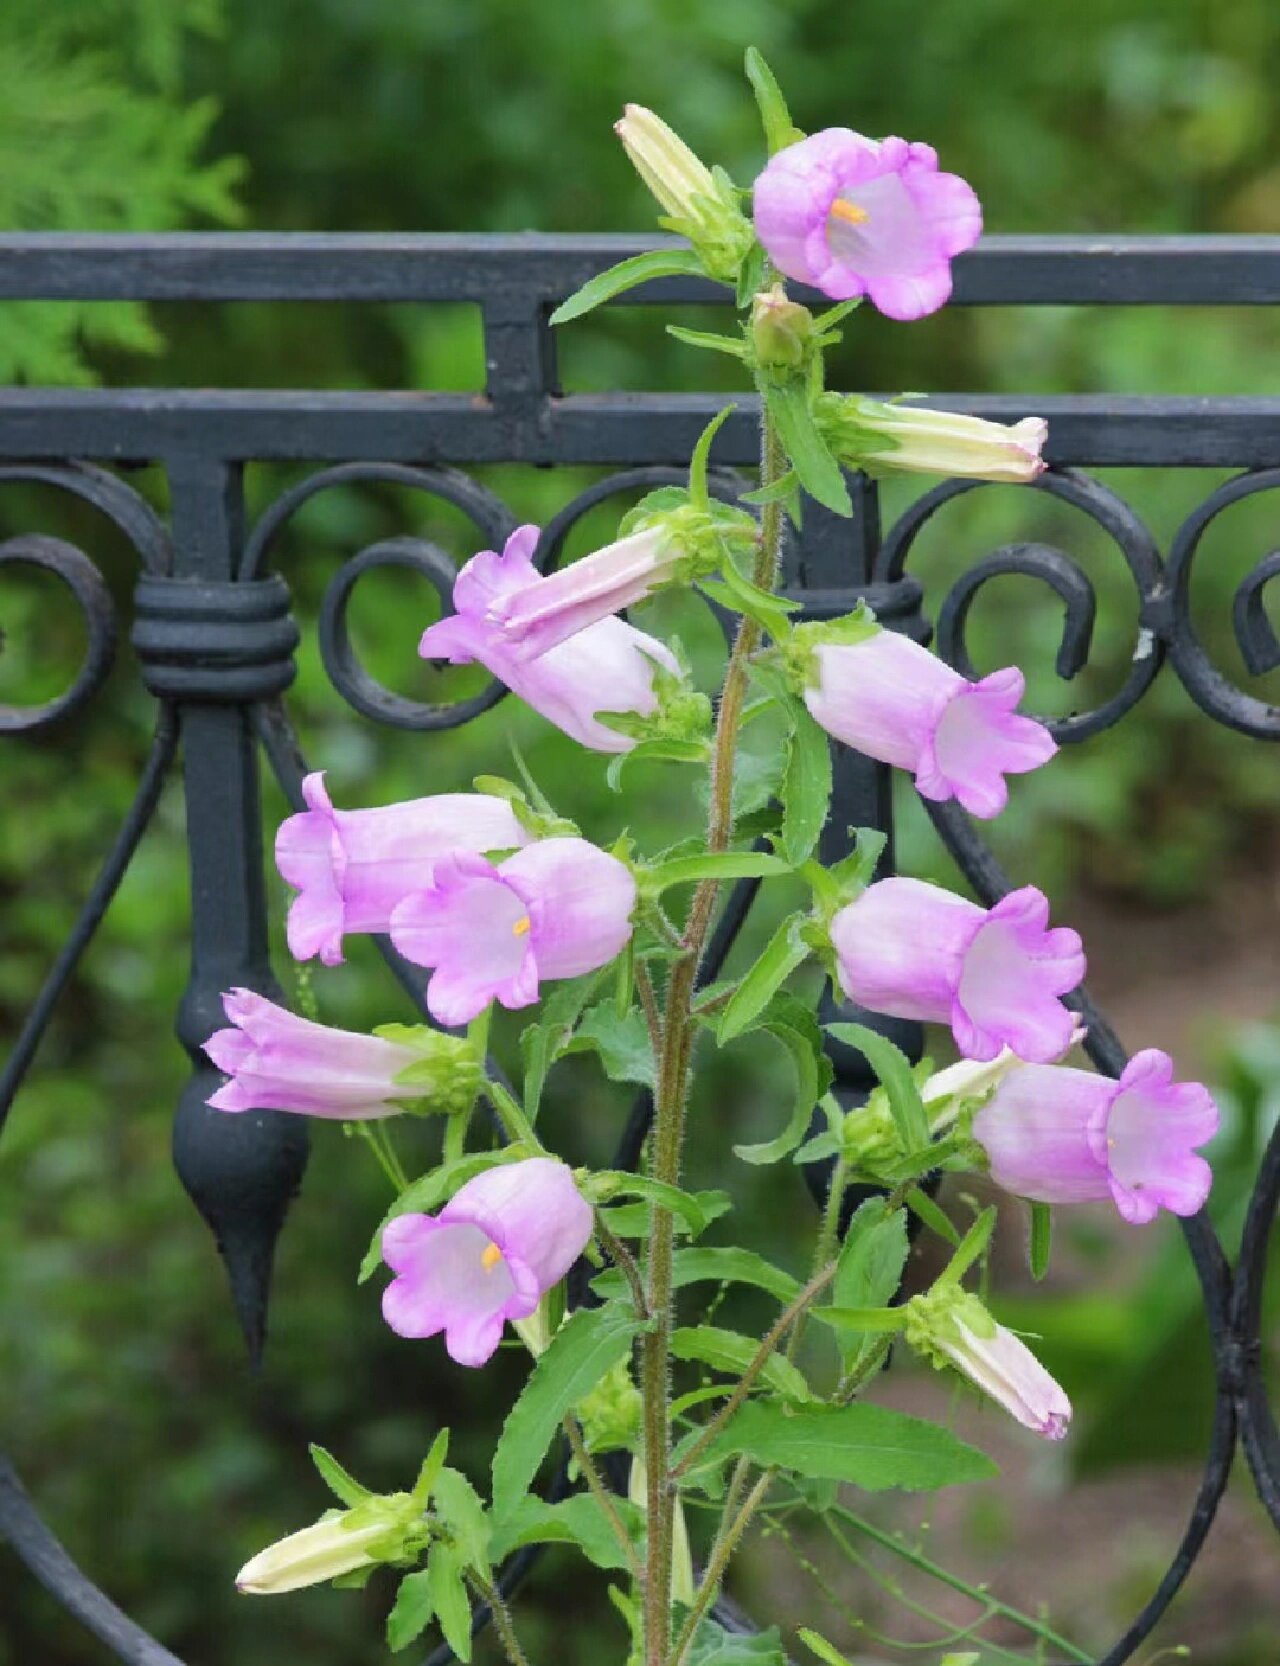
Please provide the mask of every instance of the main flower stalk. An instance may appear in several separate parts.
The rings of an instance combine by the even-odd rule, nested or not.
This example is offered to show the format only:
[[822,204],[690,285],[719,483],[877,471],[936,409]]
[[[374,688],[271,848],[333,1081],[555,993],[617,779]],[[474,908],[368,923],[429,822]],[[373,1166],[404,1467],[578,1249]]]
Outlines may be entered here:
[[[670,1648],[672,1552],[676,1487],[670,1469],[670,1345],[674,1319],[672,1297],[675,1218],[668,1208],[654,1203],[648,1259],[648,1306],[653,1323],[644,1340],[642,1362],[648,1538],[644,1606],[645,1666],[665,1666]],[[715,907],[719,884],[707,879],[695,891],[683,937],[683,954],[672,966],[663,1018],[651,1166],[653,1179],[674,1186],[680,1179],[692,1033],[691,1011],[698,970]],[[742,617],[731,651],[720,701],[713,747],[707,845],[712,853],[727,850],[732,833],[732,789],[735,757],[748,683],[748,659],[760,644],[761,628],[752,618]],[[771,591],[777,583],[783,526],[782,505],[775,501],[763,505],[760,543],[753,580],[761,588]],[[762,430],[761,485],[768,486],[780,477],[788,464],[776,430],[766,414]]]

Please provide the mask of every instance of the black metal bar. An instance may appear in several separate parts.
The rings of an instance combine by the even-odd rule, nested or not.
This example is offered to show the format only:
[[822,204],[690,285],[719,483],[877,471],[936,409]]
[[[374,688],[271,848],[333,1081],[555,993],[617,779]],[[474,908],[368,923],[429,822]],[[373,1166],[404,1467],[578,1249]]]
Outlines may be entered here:
[[[0,299],[287,300],[392,302],[485,300],[507,289],[551,306],[611,264],[672,240],[631,234],[183,233],[150,234],[13,232],[0,234]],[[990,236],[956,261],[954,305],[1271,305],[1280,303],[1280,236]],[[657,281],[624,297],[622,304],[724,301],[728,291],[703,280],[681,278]]]

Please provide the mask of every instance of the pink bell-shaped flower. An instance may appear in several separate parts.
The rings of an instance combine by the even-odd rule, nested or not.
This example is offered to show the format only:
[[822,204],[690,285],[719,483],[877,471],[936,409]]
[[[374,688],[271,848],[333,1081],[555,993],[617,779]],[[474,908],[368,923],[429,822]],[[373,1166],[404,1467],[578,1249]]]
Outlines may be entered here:
[[1111,1199],[1127,1223],[1146,1224],[1163,1208],[1182,1216],[1196,1213],[1206,1201],[1213,1180],[1209,1164],[1195,1152],[1216,1134],[1220,1117],[1210,1093],[1200,1083],[1173,1081],[1173,1063],[1166,1053],[1151,1048],[1134,1055],[1117,1082],[1077,1068],[1025,1065],[1006,1074],[973,1119],[973,1137],[986,1149],[994,1180],[1008,1191],[1045,1203],[1069,1203]]
[[409,961],[435,969],[427,990],[428,1009],[439,1022],[451,1026],[468,1022],[494,999],[513,1010],[536,1002],[541,981],[576,977],[609,963],[630,939],[636,895],[635,879],[626,864],[580,838],[553,838],[519,851],[496,868],[480,857],[462,856],[437,863],[432,885],[403,901],[392,915],[391,934],[396,947]]
[[321,771],[306,776],[302,789],[308,810],[285,819],[277,833],[275,855],[280,875],[299,892],[290,905],[287,922],[288,947],[295,959],[306,960],[318,955],[325,965],[341,964],[344,934],[387,931],[395,904],[430,881],[435,859],[460,850],[475,852],[510,850],[530,841],[505,799],[480,793],[443,794],[354,812],[334,809]]
[[466,1183],[436,1216],[413,1213],[397,1216],[383,1229],[382,1254],[396,1276],[383,1294],[383,1314],[389,1326],[401,1336],[426,1339],[443,1331],[449,1356],[463,1366],[483,1366],[497,1349],[505,1323],[533,1315],[543,1294],[563,1278],[591,1238],[593,1215],[565,1164],[545,1157],[490,1168]]
[[920,795],[934,801],[957,800],[970,814],[989,820],[1005,808],[1008,794],[1004,776],[1032,771],[1056,755],[1057,746],[1046,727],[1014,710],[1025,692],[1024,675],[1015,667],[1002,669],[971,683],[923,647],[899,633],[881,629],[857,644],[821,643],[812,650],[817,679],[803,691],[806,704],[815,721],[833,737],[874,759],[913,772]]
[[423,659],[443,658],[454,664],[481,663],[528,705],[583,745],[601,752],[628,752],[636,742],[596,721],[598,711],[651,715],[659,706],[653,685],[656,666],[676,673],[677,661],[664,643],[615,617],[601,618],[535,658],[525,659],[511,643],[497,613],[508,597],[543,581],[531,559],[539,535],[537,526],[525,525],[511,534],[502,553],[480,551],[459,573],[452,593],[455,612],[425,630],[418,649]]
[[956,175],[938,171],[937,154],[930,146],[891,137],[878,142],[841,127],[814,134],[774,154],[753,188],[756,231],[771,260],[785,276],[813,286],[838,301],[867,296],[882,313],[897,320],[915,320],[940,308],[951,294],[950,260],[976,242],[982,230],[982,207],[969,185]]
[[948,1024],[963,1055],[981,1061],[995,1060],[1004,1046],[1028,1062],[1049,1062],[1061,1057],[1072,1041],[1076,1019],[1059,998],[1074,989],[1084,977],[1086,963],[1079,934],[1068,928],[1048,928],[1049,902],[1037,888],[1026,887],[1010,893],[989,911],[938,886],[911,879],[890,878],[874,884],[832,918],[829,928],[842,988],[855,1002],[884,1015]]

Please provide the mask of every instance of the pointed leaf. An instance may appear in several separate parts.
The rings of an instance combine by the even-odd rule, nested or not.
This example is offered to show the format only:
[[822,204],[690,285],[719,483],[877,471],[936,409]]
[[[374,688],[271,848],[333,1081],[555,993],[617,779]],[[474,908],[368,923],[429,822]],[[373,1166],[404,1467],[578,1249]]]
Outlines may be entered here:
[[309,1445],[309,1452],[315,1466],[324,1482],[340,1501],[349,1507],[353,1507],[373,1495],[371,1491],[355,1480],[331,1454],[317,1444]]
[[769,415],[777,428],[780,439],[804,489],[819,502],[841,516],[852,517],[852,503],[839,465],[824,441],[814,421],[807,390],[802,380],[797,378],[781,383],[764,381],[760,383]]
[[810,1124],[814,1107],[829,1087],[833,1076],[833,1069],[821,1046],[821,1035],[814,1023],[809,1031],[779,1019],[765,1022],[764,1028],[788,1051],[796,1072],[796,1095],[786,1125],[773,1140],[752,1145],[735,1145],[732,1150],[739,1159],[754,1165],[763,1165],[778,1162],[795,1150],[804,1138]]
[[472,1650],[471,1609],[462,1572],[462,1559],[456,1550],[438,1541],[431,1549],[427,1570],[426,1588],[446,1642],[461,1661],[469,1662]]
[[[909,1248],[906,1214],[902,1208],[886,1214],[884,1199],[874,1197],[862,1203],[852,1218],[841,1249],[832,1288],[832,1304],[844,1308],[877,1308],[889,1305],[900,1286]],[[839,1343],[843,1366],[849,1370],[861,1356],[864,1337],[844,1326]]]
[[[700,1361],[714,1369],[739,1375],[743,1373],[759,1349],[759,1340],[706,1324],[695,1327],[679,1327],[671,1335],[671,1351],[675,1358]],[[790,1402],[812,1401],[814,1396],[798,1367],[776,1352],[767,1361],[758,1380],[774,1389]]]
[[761,1632],[732,1632],[711,1619],[706,1619],[699,1627],[685,1659],[688,1666],[786,1666],[787,1657],[782,1647],[779,1629],[776,1625]]
[[794,699],[790,704],[793,725],[788,747],[788,758],[782,785],[784,812],[782,833],[783,849],[788,862],[794,867],[806,860],[814,848],[827,820],[832,788],[832,762],[828,738],[800,701]]
[[430,1622],[434,1614],[429,1568],[410,1573],[401,1580],[395,1601],[386,1623],[387,1646],[394,1652],[398,1652],[416,1639]]
[[671,336],[685,344],[704,349],[721,352],[743,360],[747,355],[747,347],[741,337],[733,337],[713,332],[700,331],[668,324],[665,329]]
[[735,1455],[745,1455],[763,1467],[777,1466],[804,1475],[847,1482],[869,1491],[897,1488],[923,1490],[990,1478],[998,1472],[989,1458],[934,1424],[864,1402],[842,1407],[814,1406],[795,1407],[759,1400],[746,1402],[706,1450],[703,1461],[710,1463]]
[[[626,1555],[600,1504],[590,1493],[583,1493],[551,1504],[531,1494],[524,1497],[496,1531],[491,1548],[496,1563],[516,1549],[529,1544],[562,1543],[576,1544],[594,1565],[608,1571],[627,1567]],[[624,1498],[617,1498],[613,1504],[636,1545],[643,1541],[644,1513]]]
[[785,99],[774,75],[759,50],[752,46],[747,49],[745,56],[745,72],[754,92],[770,156],[787,147],[804,137],[792,121]]
[[791,871],[789,862],[768,852],[754,851],[724,851],[679,857],[655,863],[646,877],[646,886],[656,894],[673,886],[711,879],[722,881],[785,875]]
[[591,1008],[583,1017],[564,1053],[592,1050],[598,1054],[605,1073],[611,1081],[635,1083],[656,1090],[656,1066],[647,1025],[641,1013],[633,1007],[620,1017],[615,1002],[610,1000]]
[[643,1326],[628,1309],[616,1305],[575,1312],[560,1329],[538,1361],[505,1422],[493,1460],[494,1517],[500,1522],[511,1513],[527,1490],[564,1417],[627,1353]]
[[721,1045],[749,1029],[784,981],[808,957],[809,949],[800,931],[806,917],[798,910],[783,921],[759,958],[743,977],[737,991],[725,1009],[718,1028],[718,1038]]
[[434,1491],[435,1511],[449,1530],[465,1563],[486,1577],[490,1564],[489,1550],[490,1526],[484,1505],[472,1484],[460,1471],[446,1467],[439,1474]]
[[692,249],[675,247],[650,251],[630,258],[591,279],[551,313],[550,324],[560,325],[582,316],[612,298],[643,283],[670,276],[706,275],[702,262]]
[[560,985],[544,1005],[540,1019],[523,1030],[519,1039],[525,1063],[523,1089],[523,1108],[529,1120],[535,1122],[548,1069],[569,1044],[574,1027],[600,981],[601,972],[593,972],[584,977]]
[[838,1023],[825,1026],[834,1038],[858,1049],[870,1063],[884,1089],[906,1155],[911,1155],[928,1147],[931,1141],[931,1132],[921,1096],[906,1055],[884,1036],[861,1024]]

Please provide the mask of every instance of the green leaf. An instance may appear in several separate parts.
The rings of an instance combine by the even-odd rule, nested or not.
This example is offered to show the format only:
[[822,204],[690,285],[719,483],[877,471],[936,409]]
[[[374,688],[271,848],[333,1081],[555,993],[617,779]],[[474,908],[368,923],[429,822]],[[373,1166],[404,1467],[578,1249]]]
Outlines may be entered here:
[[675,761],[690,764],[704,764],[709,760],[710,750],[707,742],[670,739],[654,739],[639,742],[628,751],[615,754],[611,759],[606,774],[608,786],[615,792],[621,791],[623,774],[631,763],[646,761]]
[[[699,1361],[716,1369],[741,1376],[760,1348],[760,1340],[702,1323],[696,1327],[679,1327],[672,1333],[671,1350],[675,1358]],[[769,1357],[759,1379],[791,1402],[813,1401],[814,1396],[801,1372],[782,1355],[775,1353]]]
[[521,1146],[513,1144],[494,1152],[474,1153],[444,1164],[415,1180],[393,1203],[375,1233],[358,1272],[358,1283],[364,1283],[382,1264],[381,1247],[382,1233],[391,1220],[407,1212],[430,1212],[468,1180],[490,1168],[534,1155]]
[[[906,1213],[902,1208],[886,1214],[884,1199],[872,1197],[861,1204],[851,1221],[840,1252],[832,1288],[832,1304],[838,1308],[886,1307],[899,1289],[909,1249]],[[839,1345],[844,1370],[850,1370],[861,1356],[867,1337],[842,1327]],[[825,1308],[814,1311],[825,1316]]]
[[997,1210],[993,1204],[982,1210],[957,1246],[954,1255],[940,1278],[950,1284],[959,1285],[969,1268],[984,1255],[994,1230],[997,1219]]
[[[699,1282],[732,1283],[746,1284],[765,1290],[785,1305],[798,1294],[801,1285],[794,1277],[753,1251],[734,1247],[690,1247],[676,1251],[673,1263],[673,1287],[677,1289]],[[612,1299],[626,1297],[627,1287],[623,1274],[612,1268],[592,1279],[591,1288],[600,1296]]]
[[885,1090],[887,1101],[906,1155],[910,1155],[927,1147],[931,1142],[931,1132],[921,1096],[906,1055],[884,1036],[860,1024],[839,1023],[825,1026],[834,1038],[858,1049],[868,1060]]
[[706,879],[723,881],[784,875],[791,871],[789,863],[776,855],[755,851],[725,851],[680,857],[654,864],[646,877],[646,885],[655,895],[675,885],[699,882]]
[[714,1620],[707,1619],[699,1626],[685,1659],[688,1666],[786,1666],[786,1657],[782,1647],[779,1629],[775,1625],[762,1632],[745,1634],[729,1631]]
[[401,1580],[395,1601],[386,1621],[387,1646],[394,1652],[398,1652],[416,1639],[431,1621],[434,1613],[430,1568],[410,1573]]
[[789,1117],[783,1129],[773,1140],[751,1145],[735,1145],[732,1150],[738,1158],[755,1166],[779,1162],[799,1146],[809,1127],[814,1107],[827,1091],[833,1078],[833,1070],[822,1046],[822,1034],[813,1015],[799,1002],[783,992],[773,997],[762,1018],[763,1028],[788,1051],[796,1072],[796,1094]]
[[832,760],[827,736],[800,701],[791,701],[792,726],[782,790],[784,813],[782,835],[783,849],[789,863],[795,868],[810,855],[826,823],[832,790]]
[[704,349],[718,351],[745,361],[748,353],[746,344],[741,337],[734,337],[712,332],[699,331],[668,324],[666,330],[668,334],[685,344]]
[[462,1559],[456,1550],[438,1541],[431,1549],[427,1570],[426,1588],[446,1642],[462,1662],[470,1662],[472,1648],[470,1605],[462,1572]]
[[961,1242],[961,1236],[940,1206],[925,1192],[918,1187],[914,1187],[907,1194],[905,1200],[908,1208],[927,1226],[946,1241],[958,1248]]
[[799,483],[794,470],[788,470],[767,485],[739,495],[738,502],[763,506],[773,502],[787,502],[797,490]]
[[373,1495],[371,1491],[358,1482],[323,1448],[314,1443],[309,1446],[309,1453],[316,1468],[327,1486],[343,1504],[351,1508]]
[[[727,1194],[719,1190],[695,1194],[645,1175],[637,1175],[622,1171],[598,1171],[591,1177],[604,1201],[623,1196],[635,1196],[667,1208],[680,1219],[695,1237],[700,1235],[715,1218],[730,1206]],[[614,1225],[618,1211],[610,1211],[609,1222]]]
[[[712,501],[708,490],[707,477],[711,447],[717,434],[737,408],[735,404],[725,404],[703,429],[693,449],[689,467],[689,495],[691,503],[708,512],[712,512]],[[722,507],[717,501],[716,512]]]
[[785,99],[775,77],[758,49],[753,46],[747,48],[745,56],[745,72],[754,92],[770,156],[798,141],[804,136],[792,121]]
[[868,1333],[885,1334],[901,1330],[907,1322],[907,1314],[900,1308],[877,1306],[830,1306],[813,1308],[813,1316],[841,1334],[842,1338],[852,1337],[857,1345],[855,1353],[859,1350]]
[[523,1105],[526,1116],[533,1122],[536,1118],[547,1073],[551,1065],[568,1046],[574,1027],[603,975],[598,971],[559,986],[543,1006],[541,1019],[522,1030],[520,1044],[524,1058]]
[[784,981],[808,956],[809,948],[800,932],[807,916],[798,910],[783,920],[760,957],[743,977],[736,993],[723,1012],[718,1029],[718,1038],[721,1046],[750,1028]]
[[801,605],[788,600],[755,584],[741,573],[731,557],[725,557],[720,569],[720,579],[703,579],[699,581],[700,587],[707,595],[721,605],[750,617],[772,636],[779,640],[785,636],[789,628],[788,615]]
[[512,1512],[528,1488],[563,1418],[628,1352],[642,1325],[628,1309],[613,1305],[578,1311],[562,1326],[536,1364],[506,1420],[493,1459],[494,1516],[501,1522]]
[[648,1029],[642,1014],[633,1008],[620,1018],[615,1002],[611,999],[592,1007],[582,1019],[564,1053],[574,1053],[589,1050],[597,1052],[606,1075],[611,1081],[634,1083],[656,1089],[656,1068]]
[[735,301],[739,310],[744,310],[750,306],[755,295],[763,288],[767,258],[764,249],[758,241],[753,241],[739,268],[736,285]]
[[1052,1237],[1052,1215],[1050,1207],[1045,1203],[1031,1202],[1030,1207],[1030,1228],[1028,1252],[1029,1267],[1033,1278],[1038,1282],[1044,1278],[1049,1268]]
[[[595,1498],[586,1492],[552,1504],[532,1495],[524,1496],[496,1532],[491,1546],[494,1560],[499,1562],[513,1551],[528,1544],[568,1543],[577,1545],[592,1564],[608,1571],[627,1567],[627,1559],[613,1529]],[[643,1535],[644,1513],[624,1498],[615,1499],[615,1506],[634,1542],[639,1543]]]
[[687,275],[706,276],[702,262],[692,249],[675,247],[650,251],[628,259],[589,280],[551,314],[550,324],[560,325],[582,316],[607,301],[636,286],[663,277]]
[[466,1476],[453,1468],[443,1468],[438,1476],[434,1490],[434,1505],[436,1512],[449,1530],[464,1563],[486,1577],[490,1566],[489,1544],[490,1526],[483,1502]]
[[818,1633],[810,1628],[800,1627],[797,1634],[810,1650],[827,1666],[852,1666],[851,1662]]
[[827,1477],[873,1491],[894,1488],[925,1490],[990,1478],[998,1472],[990,1459],[936,1425],[865,1402],[842,1407],[813,1406],[789,1407],[764,1400],[745,1403],[711,1444],[699,1462],[712,1463],[734,1455],[745,1455],[763,1467],[780,1467],[806,1476]]
[[413,1496],[420,1509],[425,1511],[430,1501],[447,1453],[449,1441],[449,1430],[445,1428],[438,1432],[424,1461],[413,1490]]
[[796,378],[781,383],[761,380],[760,385],[771,418],[802,486],[816,500],[842,516],[852,517],[852,503],[840,468],[817,428],[809,402],[808,392],[803,380]]

